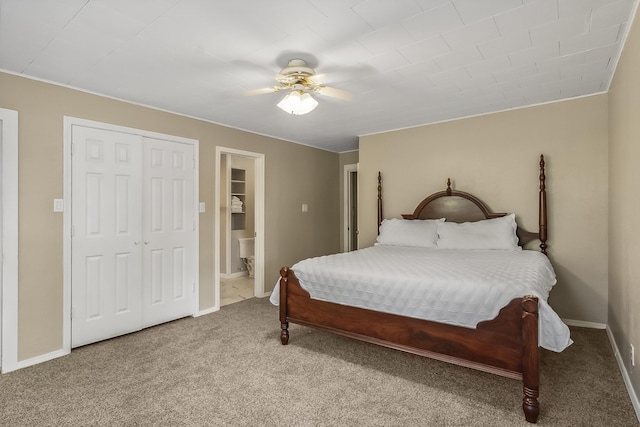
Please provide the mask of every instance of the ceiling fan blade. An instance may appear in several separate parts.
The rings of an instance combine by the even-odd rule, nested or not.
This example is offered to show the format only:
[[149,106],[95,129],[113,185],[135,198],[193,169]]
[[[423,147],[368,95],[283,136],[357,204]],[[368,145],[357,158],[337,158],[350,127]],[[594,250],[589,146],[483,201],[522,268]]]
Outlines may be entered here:
[[327,73],[323,73],[319,74],[315,74],[309,78],[318,84],[323,85],[321,84],[329,83],[328,74]]
[[281,90],[281,88],[277,87],[267,87],[269,88],[264,88],[249,90],[245,91],[244,94],[246,96],[252,96],[265,94],[269,93],[273,93]]
[[337,98],[347,101],[351,101],[353,98],[352,94],[348,91],[332,87],[324,86],[319,86],[315,91],[320,94],[326,96]]

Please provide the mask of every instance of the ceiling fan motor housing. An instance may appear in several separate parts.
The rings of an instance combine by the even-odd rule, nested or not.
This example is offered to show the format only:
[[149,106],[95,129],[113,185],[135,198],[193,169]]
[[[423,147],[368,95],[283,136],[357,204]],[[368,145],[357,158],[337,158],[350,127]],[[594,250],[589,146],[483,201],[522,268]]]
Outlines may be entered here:
[[301,59],[293,59],[288,62],[287,66],[280,71],[279,75],[276,76],[276,80],[281,83],[292,85],[293,84],[300,83],[304,84],[305,80],[314,75],[315,73],[314,69],[307,66],[306,62]]
[[248,94],[256,94],[270,93],[284,91],[295,92],[301,95],[306,94],[320,94],[325,96],[337,98],[345,100],[351,100],[352,98],[350,93],[344,90],[326,86],[317,80],[321,76],[316,74],[314,69],[308,66],[307,62],[302,59],[291,59],[283,69],[274,78],[280,85],[249,92]]

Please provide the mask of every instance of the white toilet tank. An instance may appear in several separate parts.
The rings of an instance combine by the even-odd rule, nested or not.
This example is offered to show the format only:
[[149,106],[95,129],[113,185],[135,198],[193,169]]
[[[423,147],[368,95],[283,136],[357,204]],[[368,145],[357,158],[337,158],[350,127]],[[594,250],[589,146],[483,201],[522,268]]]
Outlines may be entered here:
[[239,246],[240,258],[248,258],[254,256],[254,244],[255,238],[239,238]]

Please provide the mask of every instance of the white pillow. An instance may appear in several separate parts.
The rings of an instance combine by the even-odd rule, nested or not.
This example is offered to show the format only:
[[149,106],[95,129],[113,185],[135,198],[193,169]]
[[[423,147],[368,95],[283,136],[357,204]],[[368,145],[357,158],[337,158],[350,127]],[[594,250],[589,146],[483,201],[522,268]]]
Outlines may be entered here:
[[395,218],[393,219],[384,219],[380,227],[380,232],[377,241],[379,244],[396,246],[405,246],[431,248],[437,248],[436,242],[438,237],[437,230],[437,224],[443,222],[445,219],[429,220],[408,220]]
[[438,235],[437,248],[454,249],[483,249],[506,250],[518,250],[522,249],[518,245],[518,238],[516,232],[517,226],[514,213],[503,217],[472,222],[459,223],[447,222],[437,223],[437,229]]

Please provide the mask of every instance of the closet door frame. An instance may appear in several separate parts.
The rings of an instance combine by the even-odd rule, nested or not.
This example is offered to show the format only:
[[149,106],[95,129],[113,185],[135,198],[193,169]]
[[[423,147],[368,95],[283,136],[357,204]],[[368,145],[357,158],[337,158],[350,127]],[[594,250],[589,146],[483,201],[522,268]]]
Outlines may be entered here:
[[[199,177],[199,140],[170,135],[100,122],[73,117],[64,116],[64,136],[63,197],[65,209],[63,215],[63,341],[62,350],[65,355],[71,352],[72,339],[71,330],[72,325],[71,318],[71,272],[71,238],[72,224],[71,211],[72,201],[71,180],[72,126],[78,126],[89,127],[118,132],[134,134],[147,138],[160,139],[194,145],[194,210],[198,213]],[[197,315],[199,307],[199,273],[196,273],[196,280],[194,300],[193,315]],[[199,215],[194,215],[196,232],[199,230]],[[196,254],[196,272],[199,272],[199,254]]]
[[10,372],[19,368],[18,357],[18,111],[0,108],[0,162],[0,187],[1,231],[2,245],[1,249],[3,253],[0,283],[0,367],[2,373]]

